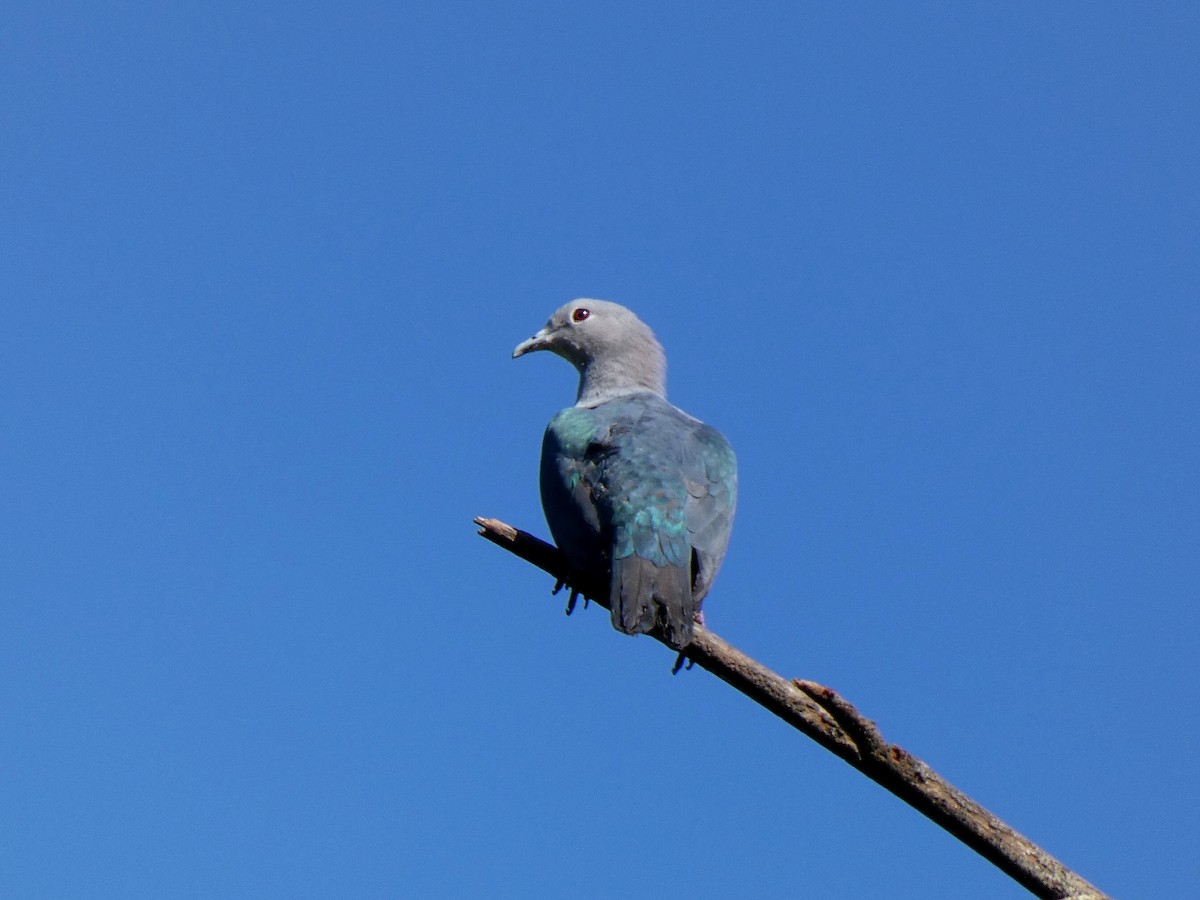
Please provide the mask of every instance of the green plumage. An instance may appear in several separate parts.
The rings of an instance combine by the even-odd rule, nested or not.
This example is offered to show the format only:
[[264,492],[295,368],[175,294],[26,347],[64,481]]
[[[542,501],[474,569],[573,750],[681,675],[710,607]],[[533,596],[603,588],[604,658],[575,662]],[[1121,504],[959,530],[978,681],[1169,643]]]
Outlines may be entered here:
[[692,623],[726,550],[736,498],[736,465],[732,450],[718,431],[691,418],[656,395],[645,393],[617,399],[593,408],[572,407],[557,414],[548,427],[543,445],[541,483],[543,504],[552,533],[576,571],[609,581],[614,626],[628,633],[659,631],[676,648],[691,640]]

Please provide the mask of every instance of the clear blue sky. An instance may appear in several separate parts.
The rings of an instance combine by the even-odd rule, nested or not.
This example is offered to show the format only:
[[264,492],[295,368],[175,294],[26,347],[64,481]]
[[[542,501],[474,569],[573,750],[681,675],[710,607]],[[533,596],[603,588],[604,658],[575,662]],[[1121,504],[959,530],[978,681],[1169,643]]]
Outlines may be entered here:
[[672,400],[725,431],[740,455],[741,501],[729,557],[707,605],[712,629],[782,673],[834,685],[898,742],[1081,873],[1120,898],[1184,897],[1198,889],[1200,705],[1200,8],[1194,3],[1128,4],[662,4],[174,4],[13,2],[0,23],[0,892],[4,897],[1027,897],[1014,883],[887,793],[703,672],[672,677],[666,648],[616,634],[595,608],[566,619],[546,577],[474,536],[472,515],[494,515],[544,535],[535,467],[544,423],[574,397],[575,373],[548,354],[512,362],[509,352],[567,298],[597,295],[629,304],[657,331],[670,356]]

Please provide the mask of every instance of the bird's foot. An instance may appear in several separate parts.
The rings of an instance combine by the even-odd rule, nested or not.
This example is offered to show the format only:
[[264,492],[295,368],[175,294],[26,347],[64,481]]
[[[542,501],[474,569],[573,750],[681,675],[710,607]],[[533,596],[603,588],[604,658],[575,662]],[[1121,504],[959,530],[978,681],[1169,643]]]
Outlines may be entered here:
[[[578,591],[571,589],[570,595],[565,608],[565,613],[568,617],[573,613],[578,595]],[[561,576],[556,579],[555,585],[552,590],[552,596],[558,594],[564,587],[568,586],[567,578]]]
[[[695,660],[689,657],[681,650],[678,654],[672,669],[672,675],[677,674],[680,670],[685,669],[690,670],[695,664]],[[704,615],[702,610],[697,610],[694,615],[693,620],[695,624],[704,627]]]
[[[571,586],[566,576],[558,578],[552,591],[552,595],[556,595],[565,587],[571,591],[565,609],[565,614],[569,616],[573,613],[578,599],[582,595],[579,590]],[[588,608],[589,600],[587,596],[583,596],[584,604],[584,609]]]
[[683,669],[690,670],[695,664],[694,660],[687,656],[685,652],[680,651],[672,667],[672,675],[676,674]]

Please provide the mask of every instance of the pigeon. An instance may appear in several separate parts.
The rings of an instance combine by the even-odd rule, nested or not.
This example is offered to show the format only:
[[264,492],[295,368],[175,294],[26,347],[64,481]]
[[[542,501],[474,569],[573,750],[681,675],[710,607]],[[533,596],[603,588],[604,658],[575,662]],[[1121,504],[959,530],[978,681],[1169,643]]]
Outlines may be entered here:
[[666,398],[666,355],[650,328],[628,309],[610,301],[578,298],[555,311],[541,330],[514,348],[513,357],[545,349],[571,362],[580,373],[576,404],[557,413],[546,428],[541,452],[540,485],[543,508],[551,533],[572,570],[566,582],[607,585],[613,626],[626,634],[652,633],[678,651],[691,642],[700,609],[726,553],[735,510],[737,483],[735,453],[721,433],[670,404]]

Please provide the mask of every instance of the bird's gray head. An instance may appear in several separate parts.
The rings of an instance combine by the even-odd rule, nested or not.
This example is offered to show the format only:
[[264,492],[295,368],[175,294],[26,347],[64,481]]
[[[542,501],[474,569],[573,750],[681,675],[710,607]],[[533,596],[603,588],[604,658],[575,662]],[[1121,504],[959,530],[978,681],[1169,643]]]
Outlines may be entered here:
[[652,392],[665,398],[665,355],[653,332],[633,312],[618,304],[603,300],[577,299],[556,310],[542,329],[514,349],[513,358],[538,350],[548,350],[571,362],[580,373],[577,406],[594,406],[619,396],[642,392]]

